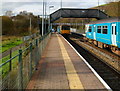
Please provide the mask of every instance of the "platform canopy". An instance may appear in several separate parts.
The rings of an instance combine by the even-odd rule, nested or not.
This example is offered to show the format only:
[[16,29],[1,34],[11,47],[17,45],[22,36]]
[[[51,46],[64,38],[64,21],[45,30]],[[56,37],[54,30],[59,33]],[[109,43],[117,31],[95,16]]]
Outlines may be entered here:
[[61,18],[94,18],[99,19],[97,20],[109,18],[109,16],[103,12],[97,9],[80,9],[66,8],[62,8],[58,10],[51,14],[50,15],[50,21],[53,22]]

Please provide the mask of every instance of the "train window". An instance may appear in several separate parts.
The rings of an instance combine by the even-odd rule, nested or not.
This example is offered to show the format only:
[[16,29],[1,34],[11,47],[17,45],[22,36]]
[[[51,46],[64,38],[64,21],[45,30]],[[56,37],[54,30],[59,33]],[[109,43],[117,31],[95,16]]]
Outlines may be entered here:
[[93,27],[89,26],[89,32],[92,32],[92,28]]
[[108,26],[103,26],[103,34],[107,34],[108,32]]
[[115,27],[115,36],[116,34],[116,25]]
[[62,26],[62,30],[70,30],[70,26]]
[[112,27],[112,35],[113,33],[113,25]]
[[113,33],[114,29],[113,25],[112,27],[112,34],[114,34],[116,35],[117,34],[116,29],[116,25],[115,28],[115,32]]
[[101,26],[97,26],[97,33],[101,33],[101,28],[102,30]]

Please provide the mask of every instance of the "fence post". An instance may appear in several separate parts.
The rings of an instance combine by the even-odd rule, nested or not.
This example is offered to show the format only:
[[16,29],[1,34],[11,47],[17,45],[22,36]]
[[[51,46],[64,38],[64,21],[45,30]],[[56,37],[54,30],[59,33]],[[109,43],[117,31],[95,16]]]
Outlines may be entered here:
[[30,43],[30,64],[29,68],[30,67],[29,77],[31,80],[32,72],[32,43]]
[[43,52],[44,50],[44,46],[45,34],[43,37]]
[[38,46],[38,39],[36,39],[36,46]]
[[37,66],[39,59],[39,52],[38,43],[38,39],[36,39],[36,55],[35,66],[35,70],[37,70]]
[[[10,60],[10,62],[9,67],[9,71],[13,70],[12,69],[12,60]],[[12,47],[10,50],[10,59],[12,58]]]
[[42,53],[43,51],[43,45],[44,47],[43,42],[44,39],[42,35]]
[[18,61],[19,65],[19,70],[18,74],[19,76],[18,81],[19,79],[18,85],[19,83],[19,89],[22,91],[23,87],[23,76],[22,67],[23,69],[22,60],[22,50],[20,48],[19,53],[19,61],[18,59],[19,63]]
[[41,58],[42,50],[42,38],[40,36],[40,43],[39,41],[40,45],[39,47],[40,49],[40,56]]

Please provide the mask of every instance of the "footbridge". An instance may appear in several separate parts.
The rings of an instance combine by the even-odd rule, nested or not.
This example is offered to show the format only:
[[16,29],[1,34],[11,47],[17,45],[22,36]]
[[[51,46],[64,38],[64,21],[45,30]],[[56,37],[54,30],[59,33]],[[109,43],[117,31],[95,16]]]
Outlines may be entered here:
[[50,21],[53,22],[61,18],[94,18],[99,19],[97,20],[109,18],[109,16],[103,12],[97,9],[80,9],[66,8],[62,8],[58,10],[51,14],[50,15]]

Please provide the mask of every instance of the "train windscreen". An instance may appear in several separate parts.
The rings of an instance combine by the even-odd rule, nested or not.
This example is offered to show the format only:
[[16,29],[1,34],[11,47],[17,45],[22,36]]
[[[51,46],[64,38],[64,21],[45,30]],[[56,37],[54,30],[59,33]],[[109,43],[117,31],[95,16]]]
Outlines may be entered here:
[[70,26],[62,26],[62,30],[70,30]]

